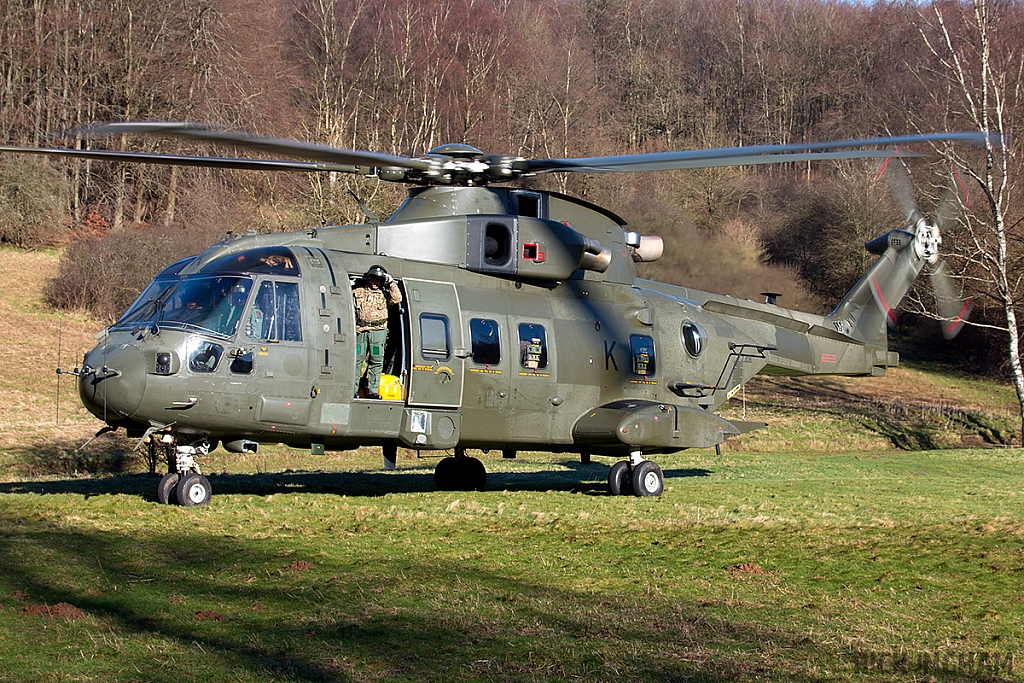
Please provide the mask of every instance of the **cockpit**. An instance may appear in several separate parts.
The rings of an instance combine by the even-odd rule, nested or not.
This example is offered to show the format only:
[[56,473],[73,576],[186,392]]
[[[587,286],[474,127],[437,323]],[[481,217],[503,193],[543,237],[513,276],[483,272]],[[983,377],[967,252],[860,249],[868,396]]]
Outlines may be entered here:
[[[290,251],[281,247],[268,247],[231,254],[214,259],[191,274],[181,275],[200,257],[189,257],[172,264],[154,279],[112,329],[137,331],[147,329],[156,333],[162,328],[192,330],[227,339],[239,335],[251,341],[302,341],[302,333],[299,311],[299,286],[297,278],[300,274],[297,261]],[[282,278],[260,278],[259,275],[286,276]]]

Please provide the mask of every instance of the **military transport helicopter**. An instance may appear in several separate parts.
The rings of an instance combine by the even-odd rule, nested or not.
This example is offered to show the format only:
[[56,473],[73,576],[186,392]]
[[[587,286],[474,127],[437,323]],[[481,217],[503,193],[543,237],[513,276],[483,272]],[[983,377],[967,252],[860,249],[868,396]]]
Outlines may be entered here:
[[[434,477],[438,489],[484,489],[487,471],[466,449],[494,450],[513,458],[519,449],[618,457],[607,478],[610,493],[657,497],[663,490],[663,472],[648,455],[721,445],[724,439],[766,425],[725,420],[714,412],[755,374],[880,376],[899,359],[887,349],[886,324],[924,265],[938,261],[939,231],[913,209],[904,224],[865,245],[878,258],[830,315],[815,315],[716,294],[636,278],[635,263],[659,258],[663,240],[628,229],[612,211],[563,194],[502,184],[542,173],[644,171],[836,159],[916,156],[905,145],[940,141],[985,142],[980,133],[953,133],[573,159],[533,159],[487,154],[465,144],[448,144],[411,158],[265,137],[194,123],[131,122],[100,124],[74,130],[73,137],[92,138],[137,133],[186,137],[291,157],[287,159],[204,157],[80,149],[2,147],[0,151],[134,162],[245,169],[351,173],[411,184],[407,199],[388,220],[286,233],[232,236],[163,270],[73,371],[83,404],[110,429],[121,428],[167,460],[169,472],[158,485],[158,500],[186,505],[207,504],[212,490],[196,461],[219,443],[230,452],[254,452],[266,442],[324,451],[380,444],[386,467],[394,468],[397,448],[454,451],[437,464]],[[385,372],[395,378],[380,401],[358,393],[352,287],[355,281],[375,265],[385,269],[400,287],[404,302],[389,312]],[[958,330],[968,310],[958,301],[946,326]]]

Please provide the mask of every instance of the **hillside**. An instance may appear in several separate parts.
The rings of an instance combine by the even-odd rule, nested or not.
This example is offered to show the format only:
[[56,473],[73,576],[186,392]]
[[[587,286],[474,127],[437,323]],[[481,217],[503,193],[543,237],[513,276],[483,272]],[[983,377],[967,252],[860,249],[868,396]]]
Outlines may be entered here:
[[57,368],[59,344],[62,365],[70,370],[95,343],[93,335],[103,327],[102,323],[85,314],[55,312],[44,303],[43,290],[46,280],[56,274],[59,256],[56,251],[25,251],[6,248],[0,250],[0,281],[3,285],[0,295],[0,357],[4,372],[0,374],[0,392],[5,398],[5,409],[0,417],[0,465],[8,465],[13,459],[24,458],[35,460],[61,456],[79,446],[101,426],[80,404],[73,377],[63,376],[60,382],[60,422],[57,424]]

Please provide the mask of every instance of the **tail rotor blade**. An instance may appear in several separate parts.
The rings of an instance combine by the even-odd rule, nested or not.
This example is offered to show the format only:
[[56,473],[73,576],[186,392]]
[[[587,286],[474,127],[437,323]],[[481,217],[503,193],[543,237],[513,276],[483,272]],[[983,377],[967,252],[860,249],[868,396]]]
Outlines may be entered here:
[[874,277],[870,283],[872,296],[876,304],[883,315],[889,327],[896,329],[898,321],[896,314],[890,306],[885,296],[877,277]]
[[967,321],[972,307],[972,301],[960,297],[949,273],[948,265],[941,259],[930,276],[936,303],[937,310],[941,320],[944,339],[950,340],[957,336]]
[[901,158],[889,157],[880,164],[875,179],[884,179],[898,204],[904,212],[907,221],[912,224],[917,222],[921,215],[918,209],[909,170]]
[[952,183],[948,188],[935,211],[935,224],[942,231],[962,217],[964,213],[972,211],[971,202],[966,183],[958,170],[954,166],[952,174]]

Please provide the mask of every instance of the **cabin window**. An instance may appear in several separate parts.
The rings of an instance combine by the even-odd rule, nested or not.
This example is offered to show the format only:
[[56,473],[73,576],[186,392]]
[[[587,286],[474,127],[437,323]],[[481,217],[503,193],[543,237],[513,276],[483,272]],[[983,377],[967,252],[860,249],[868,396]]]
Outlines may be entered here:
[[195,373],[211,373],[215,371],[218,366],[224,350],[223,346],[208,341],[198,340],[193,340],[189,343],[188,356],[188,365],[190,370]]
[[234,374],[239,374],[246,375],[253,373],[255,362],[255,357],[253,351],[249,351],[233,357],[230,366],[230,371]]
[[483,365],[496,365],[500,363],[500,344],[498,322],[488,319],[470,319],[470,328],[472,343],[472,358],[475,363]]
[[632,371],[634,375],[645,377],[650,377],[654,375],[656,370],[654,341],[652,337],[645,335],[637,335],[635,334],[630,336],[630,346],[632,362]]
[[421,352],[422,357],[426,360],[433,360],[448,361],[451,356],[451,348],[449,326],[449,320],[447,316],[439,314],[424,313],[419,316]]
[[700,356],[706,344],[707,338],[707,333],[699,324],[687,321],[683,323],[681,329],[681,336],[682,342],[689,356],[696,359]]
[[520,353],[520,361],[523,368],[533,371],[537,371],[547,367],[548,359],[546,332],[542,325],[529,323],[522,323],[518,326]]
[[262,341],[288,341],[297,342],[302,341],[302,328],[298,287],[298,283],[294,282],[264,281],[261,285],[250,310],[244,318],[243,334],[248,337]]

